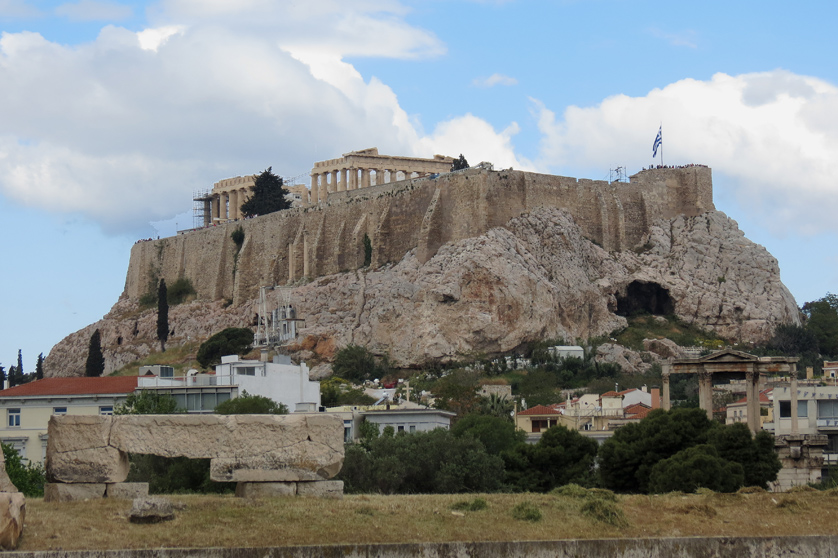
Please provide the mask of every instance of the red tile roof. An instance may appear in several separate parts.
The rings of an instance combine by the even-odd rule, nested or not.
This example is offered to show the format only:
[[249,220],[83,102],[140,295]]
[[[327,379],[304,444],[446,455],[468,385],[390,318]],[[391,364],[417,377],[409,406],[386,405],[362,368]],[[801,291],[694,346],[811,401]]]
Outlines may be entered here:
[[130,393],[136,390],[139,376],[117,376],[115,377],[71,377],[49,378],[34,381],[0,391],[0,397],[46,396],[116,394]]
[[518,415],[560,415],[561,413],[553,408],[542,405],[538,405],[529,409],[519,412]]
[[[646,417],[653,409],[643,406],[641,406],[629,412],[628,407],[625,411],[626,418],[635,419],[642,419]],[[636,406],[630,406],[633,408]]]
[[621,397],[621,394],[612,390],[602,394],[600,397]]

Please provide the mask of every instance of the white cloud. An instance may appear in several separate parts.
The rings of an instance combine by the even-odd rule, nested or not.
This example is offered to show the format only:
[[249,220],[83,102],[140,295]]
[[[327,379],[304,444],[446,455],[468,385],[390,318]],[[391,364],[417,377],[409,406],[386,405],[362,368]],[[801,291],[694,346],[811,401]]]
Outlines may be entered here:
[[512,167],[519,170],[534,170],[533,163],[515,155],[511,140],[519,131],[519,125],[514,122],[498,134],[488,122],[469,114],[439,124],[431,136],[422,138],[419,143],[425,148],[421,155],[439,154],[457,156],[462,153],[472,166],[483,161],[492,162],[496,169]]
[[0,17],[7,18],[17,18],[36,17],[42,14],[40,10],[30,5],[24,0],[0,0]]
[[132,7],[114,2],[107,2],[92,0],[80,0],[79,2],[62,4],[55,8],[55,14],[69,19],[75,21],[118,21],[129,18],[133,15]]
[[663,122],[664,162],[668,164],[702,163],[731,178],[740,202],[760,213],[774,230],[792,229],[807,233],[830,230],[838,207],[835,195],[833,164],[838,145],[838,88],[824,81],[779,70],[769,72],[738,75],[715,74],[710,81],[686,79],[652,91],[644,97],[612,96],[593,108],[568,107],[562,119],[536,101],[535,108],[543,136],[540,164],[553,169],[569,165],[585,165],[606,168],[614,160],[631,162],[637,167],[652,163],[651,148],[658,126]]
[[496,85],[512,86],[518,83],[517,79],[502,74],[496,73],[486,78],[477,78],[473,80],[472,85],[483,88],[490,88]]
[[401,18],[406,10],[392,0],[336,2],[325,0],[289,4],[287,12],[277,9],[274,2],[195,2],[173,0],[153,15],[154,26],[139,33],[107,25],[94,41],[74,46],[60,45],[32,32],[0,34],[0,160],[0,193],[28,205],[87,216],[111,231],[137,231],[192,207],[192,194],[223,178],[255,172],[271,166],[285,177],[307,172],[314,161],[335,157],[350,150],[376,146],[384,153],[416,155],[459,152],[468,145],[476,160],[487,159],[504,166],[523,167],[510,146],[517,124],[497,133],[486,122],[470,115],[439,125],[432,136],[423,138],[388,86],[373,77],[366,81],[344,58],[350,54],[407,58],[436,56],[445,48],[433,35],[407,25]]

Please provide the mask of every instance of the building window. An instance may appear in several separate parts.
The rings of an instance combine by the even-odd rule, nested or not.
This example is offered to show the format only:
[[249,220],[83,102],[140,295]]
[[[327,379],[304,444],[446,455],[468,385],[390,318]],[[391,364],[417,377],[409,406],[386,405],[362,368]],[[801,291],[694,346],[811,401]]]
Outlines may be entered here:
[[398,428],[398,432],[404,432],[404,427],[403,425],[399,425]]
[[415,433],[416,431],[416,426],[414,425],[410,425],[409,429],[410,433]]
[[780,418],[791,418],[791,401],[779,401]]
[[5,438],[1,439],[2,443],[12,447],[18,454],[22,459],[26,459],[26,442],[29,440],[26,438]]
[[99,414],[104,416],[108,416],[113,415],[113,406],[100,406],[99,409]]
[[21,423],[21,412],[20,408],[9,408],[8,411],[8,421],[7,423],[9,427],[20,427]]
[[818,419],[838,419],[838,401],[832,400],[818,400],[817,405]]
[[247,367],[236,367],[235,370],[237,375],[241,375],[256,376],[256,367],[249,366]]
[[797,416],[800,418],[808,418],[808,401],[798,401],[798,409]]
[[54,407],[53,410],[53,414],[56,415],[63,415],[67,414],[67,407]]

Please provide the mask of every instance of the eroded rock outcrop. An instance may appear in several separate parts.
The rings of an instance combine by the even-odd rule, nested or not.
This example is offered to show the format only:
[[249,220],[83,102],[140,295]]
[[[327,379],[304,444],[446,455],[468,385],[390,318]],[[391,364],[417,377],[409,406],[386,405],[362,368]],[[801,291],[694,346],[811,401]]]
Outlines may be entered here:
[[[781,281],[777,262],[764,248],[746,239],[734,221],[718,211],[657,221],[635,249],[610,253],[586,238],[569,213],[557,208],[541,208],[517,217],[481,235],[443,245],[423,264],[411,250],[398,262],[372,270],[358,270],[321,277],[294,289],[293,299],[306,324],[296,348],[301,357],[329,360],[337,348],[350,343],[368,346],[376,353],[388,355],[397,366],[413,366],[432,360],[444,361],[474,354],[495,354],[511,351],[530,341],[561,337],[569,341],[607,334],[627,324],[624,315],[636,310],[676,314],[685,321],[716,330],[722,336],[740,341],[760,341],[769,337],[778,323],[798,323],[796,303]],[[96,328],[101,329],[108,371],[156,349],[156,312],[138,312],[134,303],[122,299],[103,320],[67,338],[54,348],[47,360],[47,375],[74,375],[82,372],[90,334]],[[234,306],[200,301],[170,308],[170,346],[201,340],[226,327],[251,325],[257,312],[256,300]]]

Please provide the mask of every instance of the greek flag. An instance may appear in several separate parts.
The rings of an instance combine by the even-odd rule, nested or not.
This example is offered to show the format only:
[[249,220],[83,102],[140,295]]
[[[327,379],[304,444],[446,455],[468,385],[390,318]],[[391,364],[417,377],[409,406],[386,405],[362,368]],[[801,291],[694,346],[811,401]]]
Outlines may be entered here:
[[653,158],[656,156],[658,148],[662,145],[662,125],[658,132],[653,144]]

